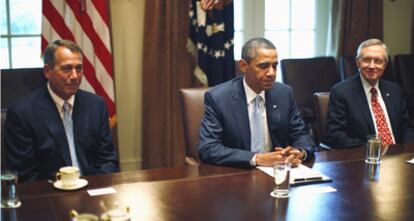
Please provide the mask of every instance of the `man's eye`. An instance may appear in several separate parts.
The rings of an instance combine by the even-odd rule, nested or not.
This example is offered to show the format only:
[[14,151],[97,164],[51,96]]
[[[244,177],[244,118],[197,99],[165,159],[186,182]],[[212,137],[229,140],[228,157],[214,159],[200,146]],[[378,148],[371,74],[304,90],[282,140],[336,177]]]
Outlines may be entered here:
[[62,67],[62,69],[61,70],[66,73],[71,72],[72,71],[72,67]]
[[82,72],[83,70],[83,66],[77,66],[76,69],[77,72]]
[[264,64],[259,64],[258,66],[260,67],[258,68],[265,69],[269,67],[269,64],[266,63]]

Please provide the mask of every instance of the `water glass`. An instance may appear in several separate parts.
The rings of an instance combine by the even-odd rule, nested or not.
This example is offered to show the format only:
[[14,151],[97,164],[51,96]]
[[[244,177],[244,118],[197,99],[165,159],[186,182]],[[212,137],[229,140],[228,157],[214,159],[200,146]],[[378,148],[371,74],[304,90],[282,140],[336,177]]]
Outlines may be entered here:
[[6,170],[1,172],[1,208],[15,208],[20,207],[21,203],[18,198],[17,189],[16,185],[17,185],[18,176],[16,171]]
[[273,197],[278,198],[287,198],[289,195],[290,179],[290,175],[291,163],[282,161],[278,162],[273,163],[274,179],[275,185],[273,190],[270,195]]
[[381,143],[382,145],[381,137],[378,136],[380,135],[374,134],[370,134],[368,135],[367,136],[367,140],[366,155],[365,162],[371,164],[378,164],[380,163],[381,149]]

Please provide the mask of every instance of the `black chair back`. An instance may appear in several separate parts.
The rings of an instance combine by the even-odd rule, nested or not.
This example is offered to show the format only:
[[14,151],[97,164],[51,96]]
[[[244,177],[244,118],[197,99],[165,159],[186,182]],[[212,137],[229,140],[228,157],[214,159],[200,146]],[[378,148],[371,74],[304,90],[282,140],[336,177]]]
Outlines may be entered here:
[[404,55],[396,55],[394,60],[395,72],[396,82],[400,84],[403,89],[407,103],[408,108],[410,113],[411,119],[414,119],[414,55],[412,54],[408,54]]
[[7,108],[11,103],[20,98],[39,88],[45,84],[47,80],[43,73],[43,68],[27,68],[23,69],[7,69],[1,70],[1,108]]
[[4,133],[5,133],[4,126],[6,118],[6,111],[5,109],[1,109],[1,168],[6,168],[6,154],[5,150]]
[[321,92],[317,93],[314,93],[313,98],[314,98],[315,112],[317,125],[317,129],[316,133],[319,139],[319,145],[320,149],[330,149],[324,142],[326,139],[326,134],[327,120],[329,101],[329,97],[330,93],[328,92]]
[[335,59],[332,57],[315,57],[317,58],[295,59],[286,59],[281,61],[281,69],[284,82],[289,85],[294,89],[295,97],[298,106],[302,113],[303,117],[315,117],[314,112],[313,93],[324,91],[329,91],[333,85],[340,81]]

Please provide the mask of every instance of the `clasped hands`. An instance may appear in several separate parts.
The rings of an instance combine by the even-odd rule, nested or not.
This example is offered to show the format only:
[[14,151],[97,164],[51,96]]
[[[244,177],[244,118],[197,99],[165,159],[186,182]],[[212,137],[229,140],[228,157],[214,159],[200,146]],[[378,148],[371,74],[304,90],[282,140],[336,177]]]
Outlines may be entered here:
[[299,165],[302,161],[301,159],[303,159],[304,155],[299,149],[291,147],[292,146],[287,146],[286,148],[276,147],[275,148],[273,152],[261,153],[257,153],[256,158],[256,165],[259,166],[272,166],[273,163],[277,161],[286,161],[291,163],[293,167],[295,167]]

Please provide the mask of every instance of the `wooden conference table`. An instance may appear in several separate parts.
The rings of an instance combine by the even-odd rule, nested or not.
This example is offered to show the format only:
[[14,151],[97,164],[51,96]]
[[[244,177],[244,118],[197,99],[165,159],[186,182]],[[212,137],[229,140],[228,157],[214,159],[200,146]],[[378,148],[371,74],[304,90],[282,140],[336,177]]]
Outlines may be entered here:
[[[18,184],[18,190],[22,206],[16,209],[2,209],[2,220],[40,220],[44,221],[69,220],[69,210],[74,209],[81,213],[101,214],[103,210],[100,206],[100,201],[117,202],[130,207],[130,214],[134,220],[237,220],[392,220],[414,220],[414,165],[404,162],[414,157],[414,144],[390,146],[385,152],[381,164],[377,167],[368,166],[364,161],[364,148],[318,152],[315,161],[308,165],[332,178],[333,182],[291,187],[290,197],[286,199],[274,199],[269,195],[273,187],[272,179],[257,169],[248,170],[206,165],[170,168],[154,169],[86,177],[89,182],[88,186],[82,189],[73,191],[63,191],[55,189],[46,181],[41,181]],[[86,190],[105,187],[113,187],[117,193],[90,197]],[[324,192],[327,188],[336,191]]]

